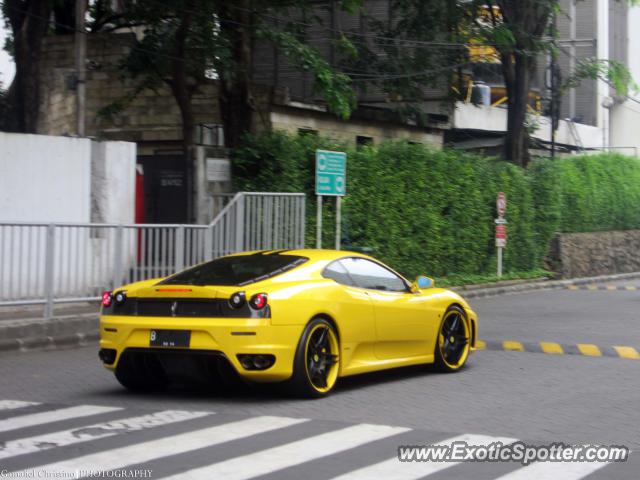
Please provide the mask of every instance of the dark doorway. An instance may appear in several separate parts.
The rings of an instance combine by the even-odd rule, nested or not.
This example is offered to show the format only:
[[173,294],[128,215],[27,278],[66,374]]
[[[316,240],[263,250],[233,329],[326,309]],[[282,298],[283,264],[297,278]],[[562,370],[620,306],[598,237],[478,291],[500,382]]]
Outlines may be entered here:
[[187,206],[187,183],[183,155],[155,155],[153,156],[138,156],[138,163],[142,164],[144,173],[144,199],[145,223],[188,223]]

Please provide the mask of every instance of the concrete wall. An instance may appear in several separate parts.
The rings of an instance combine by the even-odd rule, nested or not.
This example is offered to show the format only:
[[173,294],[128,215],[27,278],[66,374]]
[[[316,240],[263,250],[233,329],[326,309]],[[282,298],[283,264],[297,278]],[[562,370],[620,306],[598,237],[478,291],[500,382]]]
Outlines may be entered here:
[[[640,136],[638,130],[640,123],[640,95],[636,92],[630,92],[629,96],[634,100],[621,98],[611,109],[610,124],[610,145],[617,147],[613,150],[621,153],[637,155],[640,144]],[[640,23],[640,6],[628,6],[627,31],[629,45],[627,52],[626,64],[629,68],[633,78],[637,83],[640,79],[640,57],[637,53],[640,46],[640,31],[637,27]]]
[[91,141],[87,139],[0,133],[0,221],[55,222],[89,222],[91,214],[90,192],[91,180]]
[[133,223],[135,219],[135,172],[136,144],[129,142],[108,142],[92,141],[92,147],[91,164],[92,168],[91,187],[91,202],[92,206],[91,217],[92,223],[106,223],[129,224]]
[[[91,67],[87,72],[86,87],[87,122],[86,129],[87,135],[110,140],[121,140],[135,142],[157,142],[157,147],[166,146],[168,142],[179,143],[182,137],[180,111],[168,87],[160,84],[156,90],[144,89],[132,99],[127,99],[135,89],[138,81],[123,79],[117,64],[129,50],[133,38],[132,34],[92,34],[88,36],[87,55]],[[43,48],[43,62],[41,66],[41,82],[45,87],[42,91],[38,132],[53,135],[76,134],[75,92],[70,86],[70,77],[74,70],[73,35],[45,36]],[[200,87],[193,100],[193,106],[196,123],[220,123],[217,96],[217,86],[212,82]],[[124,108],[109,118],[99,115],[99,111],[119,100]],[[150,145],[150,150],[139,154],[152,154],[154,146]]]
[[420,143],[441,147],[443,142],[443,131],[433,130],[407,125],[393,124],[369,120],[360,120],[352,117],[349,121],[342,121],[330,114],[320,111],[311,111],[307,109],[286,107],[274,107],[270,115],[271,127],[275,130],[281,130],[295,134],[301,129],[315,130],[322,135],[337,140],[355,144],[357,136],[371,137],[376,144],[384,140],[395,139],[404,139]]
[[640,230],[624,231],[592,232],[587,233],[559,234],[553,240],[549,258],[552,268],[564,278],[570,278],[640,271]]
[[[458,129],[478,130],[500,132],[506,131],[508,113],[506,108],[476,105],[457,102],[455,108],[453,126]],[[575,146],[580,144],[585,148],[603,148],[603,129],[594,126],[577,123],[571,124],[564,120],[560,120],[556,136],[556,143]],[[549,143],[551,139],[551,132],[550,121],[548,117],[538,117],[538,126],[531,136]]]
[[132,223],[134,219],[135,203],[135,172],[136,144],[125,142],[96,142],[89,139],[38,135],[0,133],[0,221],[41,222],[49,223],[64,222],[79,222]]
[[[56,223],[133,223],[135,208],[135,173],[136,145],[128,142],[94,142],[88,139],[79,138],[0,133],[0,301],[34,298],[41,298],[44,292],[45,255],[47,243],[47,232],[45,226],[3,226],[1,222]],[[66,226],[58,228],[54,234],[54,284],[57,297],[85,296],[89,291],[93,296],[110,279],[117,246],[113,245],[113,230]],[[130,251],[135,252],[133,241]]]
[[[121,140],[139,143],[139,155],[153,155],[159,150],[176,150],[182,148],[181,116],[178,107],[167,86],[161,84],[154,90],[144,89],[128,101],[136,86],[136,81],[123,79],[117,64],[129,50],[133,38],[131,34],[90,34],[88,38],[87,57],[91,67],[87,72],[86,89],[87,101],[87,135],[109,140]],[[263,130],[271,128],[297,132],[298,128],[312,128],[327,136],[354,142],[356,134],[373,137],[376,141],[389,138],[404,138],[421,143],[442,144],[442,131],[415,127],[398,122],[351,118],[347,123],[319,108],[307,105],[303,108],[282,107],[275,97],[287,96],[284,91],[274,92],[268,83],[254,85],[253,92],[256,112],[254,116],[255,130]],[[43,88],[38,129],[40,133],[56,135],[75,134],[75,91],[70,88],[70,79],[74,69],[73,36],[47,36],[44,41],[41,71],[41,83],[47,87]],[[200,86],[192,101],[195,124],[221,124],[219,107],[217,82],[212,81]],[[121,100],[123,109],[108,118],[98,112]],[[271,101],[279,104],[270,116]],[[264,80],[258,73],[257,81]]]

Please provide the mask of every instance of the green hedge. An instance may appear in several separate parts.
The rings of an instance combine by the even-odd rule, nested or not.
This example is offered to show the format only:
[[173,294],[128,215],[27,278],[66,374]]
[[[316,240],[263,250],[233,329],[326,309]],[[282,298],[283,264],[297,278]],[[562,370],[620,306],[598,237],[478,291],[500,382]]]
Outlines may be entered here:
[[[348,154],[348,194],[343,203],[343,243],[354,248],[371,247],[374,255],[409,276],[424,273],[435,276],[458,274],[487,274],[495,271],[494,225],[496,192],[504,190],[508,199],[508,247],[505,251],[505,270],[509,272],[533,270],[542,266],[552,236],[557,230],[566,232],[640,228],[640,161],[619,155],[582,156],[553,161],[543,160],[535,161],[528,171],[499,160],[450,150],[438,150],[402,142],[388,142],[375,147],[355,150],[316,136],[289,136],[283,133],[273,133],[247,139],[244,147],[236,151],[233,157],[235,189],[240,190],[307,192],[307,246],[315,244],[314,152],[317,148],[346,150]],[[323,246],[329,247],[334,244],[334,201],[325,201]]]

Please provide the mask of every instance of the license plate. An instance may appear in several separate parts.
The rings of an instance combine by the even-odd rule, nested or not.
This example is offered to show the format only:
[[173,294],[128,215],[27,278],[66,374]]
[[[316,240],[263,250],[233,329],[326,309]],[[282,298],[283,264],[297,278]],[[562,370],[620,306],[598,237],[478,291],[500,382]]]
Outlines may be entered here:
[[191,331],[183,330],[150,330],[150,346],[155,347],[179,347],[188,348],[190,344]]

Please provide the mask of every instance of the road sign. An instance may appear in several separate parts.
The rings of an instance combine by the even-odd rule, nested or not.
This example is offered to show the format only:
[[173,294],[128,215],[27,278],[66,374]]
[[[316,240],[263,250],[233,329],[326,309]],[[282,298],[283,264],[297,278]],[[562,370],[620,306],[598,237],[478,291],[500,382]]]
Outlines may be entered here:
[[497,275],[499,279],[502,275],[503,266],[502,263],[502,251],[506,246],[507,242],[506,223],[507,223],[504,217],[506,213],[507,205],[506,196],[504,192],[498,192],[496,200],[496,206],[498,217],[495,221],[496,226],[495,229],[495,243],[497,250]]
[[501,218],[505,216],[506,211],[507,207],[507,203],[506,196],[504,192],[499,192],[497,196],[496,203],[497,210],[498,216],[499,217]]
[[331,196],[342,196],[346,195],[346,167],[347,155],[343,152],[337,152],[322,150],[316,150],[316,195]]
[[502,224],[497,224],[495,228],[495,237],[496,247],[502,248],[506,247],[507,237],[507,229],[506,225]]

